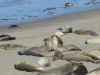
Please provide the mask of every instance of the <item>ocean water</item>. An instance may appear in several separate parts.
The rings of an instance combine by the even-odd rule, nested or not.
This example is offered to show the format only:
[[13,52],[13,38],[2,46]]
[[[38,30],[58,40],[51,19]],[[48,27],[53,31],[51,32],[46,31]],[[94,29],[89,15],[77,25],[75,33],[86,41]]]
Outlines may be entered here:
[[[100,0],[0,0],[0,26],[6,26],[14,24],[18,24],[30,22],[40,20],[44,18],[52,17],[55,16],[69,13],[76,12],[91,10],[95,9],[100,8]],[[73,5],[71,6],[69,6],[65,8],[65,3],[69,3]]]

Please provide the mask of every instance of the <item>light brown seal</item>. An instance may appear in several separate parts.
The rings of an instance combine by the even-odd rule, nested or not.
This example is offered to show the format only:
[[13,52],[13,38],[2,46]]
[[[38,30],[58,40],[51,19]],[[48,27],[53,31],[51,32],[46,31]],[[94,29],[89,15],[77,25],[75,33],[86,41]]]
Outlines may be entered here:
[[75,30],[74,33],[80,35],[87,35],[95,36],[99,35],[95,32],[91,30],[85,30],[79,29],[81,30]]
[[74,54],[76,53],[71,53],[67,52],[66,54],[61,53],[63,52],[58,51],[56,52],[55,53],[53,57],[53,60],[62,59],[62,60],[71,61],[83,61],[95,63],[100,63],[100,59],[95,56],[92,55],[87,53],[82,52],[84,53],[80,53]]
[[1,44],[0,47],[0,49],[9,50],[23,50],[27,48],[28,47],[22,46],[24,45],[14,44]]
[[34,65],[35,66],[24,63],[21,63],[19,64],[15,64],[14,67],[15,69],[21,71],[34,72],[39,72],[43,71],[43,68],[39,67],[37,67]]

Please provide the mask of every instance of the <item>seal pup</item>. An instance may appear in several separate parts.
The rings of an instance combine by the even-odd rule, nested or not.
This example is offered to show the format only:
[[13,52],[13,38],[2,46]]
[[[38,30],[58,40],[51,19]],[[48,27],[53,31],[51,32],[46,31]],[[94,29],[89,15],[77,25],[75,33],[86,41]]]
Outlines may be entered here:
[[65,34],[68,33],[72,33],[73,31],[72,27],[70,26],[65,26],[67,27],[61,28],[56,29],[58,30]]
[[89,72],[88,71],[86,67],[83,63],[79,62],[71,62],[73,66],[73,72],[72,72],[68,75],[85,75]]
[[24,63],[19,63],[21,64],[14,64],[14,67],[16,70],[29,72],[40,72],[44,70],[45,69],[41,67],[37,67],[32,65],[32,66],[28,64]]
[[9,50],[25,50],[27,47],[17,44],[1,44],[0,47],[0,49]]
[[99,58],[92,57],[94,56],[92,55],[86,55],[85,53],[83,54],[79,54],[71,53],[63,54],[62,52],[58,51],[56,51],[54,55],[52,60],[54,61],[58,59],[60,59],[68,61],[83,61],[95,63],[100,63],[100,62]]
[[50,60],[46,57],[40,57],[38,60],[38,64],[43,67],[49,67],[51,64]]
[[44,57],[44,55],[40,53],[39,54],[37,50],[37,52],[28,50],[24,50],[26,51],[20,51],[19,50],[18,55],[24,55],[31,56]]
[[85,44],[100,44],[100,38],[96,38],[92,39],[89,39],[85,41]]
[[0,37],[1,38],[5,37],[9,37],[11,35],[1,34]]
[[74,34],[83,35],[87,35],[95,36],[99,35],[95,32],[91,30],[85,30],[79,29],[81,30],[76,30],[75,29]]
[[[33,56],[41,57],[45,57],[45,54],[44,56],[43,52],[47,52],[48,54],[48,47],[44,45],[35,47],[27,48],[25,50],[21,51],[18,52],[18,55],[22,55]],[[61,51],[61,52],[74,51],[83,51],[75,45],[67,45],[65,46],[64,46],[62,50]]]
[[55,34],[49,37],[44,39],[43,41],[44,41],[45,46],[49,47],[48,48],[48,50],[47,48],[48,52],[57,50],[61,50],[63,47],[63,42],[61,38],[59,38],[65,34],[59,31],[56,31]]
[[5,41],[16,40],[16,37],[6,36],[8,37],[4,37],[0,39],[0,41]]
[[[42,72],[40,72],[36,75],[84,75],[88,73],[87,69],[86,68],[83,63],[77,62],[69,62],[67,63],[66,61],[66,65],[59,67],[58,67],[54,69],[49,70]],[[69,63],[70,63],[70,64],[69,65]]]

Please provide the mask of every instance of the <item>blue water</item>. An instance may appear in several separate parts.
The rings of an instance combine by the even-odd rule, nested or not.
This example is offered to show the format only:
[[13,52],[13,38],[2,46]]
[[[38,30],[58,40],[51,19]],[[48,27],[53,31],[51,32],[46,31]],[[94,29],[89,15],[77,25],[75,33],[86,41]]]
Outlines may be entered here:
[[[100,0],[0,0],[0,26],[3,26],[15,24],[19,24],[24,23],[31,22],[43,19],[44,18],[52,17],[55,16],[59,15],[66,14],[74,12],[86,11],[100,8]],[[64,8],[64,4],[67,3],[68,3],[68,2],[73,4],[73,6],[71,7]],[[48,10],[44,10],[48,8],[54,8],[56,9]]]

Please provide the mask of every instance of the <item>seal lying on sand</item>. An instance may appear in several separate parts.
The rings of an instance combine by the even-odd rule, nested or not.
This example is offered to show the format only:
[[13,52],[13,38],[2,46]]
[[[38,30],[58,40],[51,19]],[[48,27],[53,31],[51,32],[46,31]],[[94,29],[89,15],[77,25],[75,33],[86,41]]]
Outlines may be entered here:
[[85,66],[83,66],[85,65],[79,62],[78,63],[76,62],[69,62],[70,64],[65,63],[68,64],[54,69],[53,69],[41,72],[40,72],[36,75],[86,75],[88,72]]
[[91,55],[87,53],[82,53],[78,54],[72,53],[63,54],[62,52],[58,51],[54,54],[53,59],[54,61],[58,59],[60,59],[68,61],[83,61],[95,63],[100,63],[99,57],[98,59],[96,56]]
[[[18,54],[21,55],[35,56],[40,57],[44,57],[46,55],[43,55],[43,52],[47,52],[48,54],[47,50],[48,52],[47,48],[48,50],[47,46],[43,45],[42,46],[36,47],[32,47],[23,51],[19,51]],[[74,45],[67,45],[63,47],[61,51],[63,52],[72,51],[81,51],[81,49]],[[49,51],[49,53],[50,53],[50,52]]]
[[17,65],[15,63],[14,68],[20,71],[21,71],[34,72],[40,72],[44,70],[43,68],[34,66],[33,65],[29,65],[25,63],[21,63]]
[[85,41],[85,44],[100,44],[100,38],[96,38],[94,39],[90,39]]
[[60,28],[56,29],[63,33],[65,34],[68,33],[72,33],[73,31],[72,27],[71,26],[67,26],[64,28]]
[[87,35],[95,36],[99,35],[95,32],[91,30],[83,30],[79,29],[81,30],[75,30],[74,33],[80,35]]
[[48,47],[48,51],[53,51],[61,49],[63,46],[63,42],[61,38],[60,37],[64,35],[63,32],[58,31],[56,32],[55,33],[55,34],[51,36],[46,38],[43,40],[46,47],[47,46]]
[[88,71],[86,67],[83,63],[75,63],[74,61],[73,66],[73,72],[72,72],[68,75],[85,75],[89,72]]
[[8,37],[4,37],[0,39],[0,41],[7,41],[12,40],[16,40],[16,37],[6,36]]
[[24,51],[19,51],[18,54],[21,55],[34,56],[40,57],[44,57],[44,55],[40,53],[34,51],[26,50]]
[[1,36],[0,34],[0,38],[7,37],[9,37],[9,35],[3,34]]
[[27,47],[21,45],[15,44],[1,44],[0,47],[0,49],[9,50],[23,50],[27,48]]

